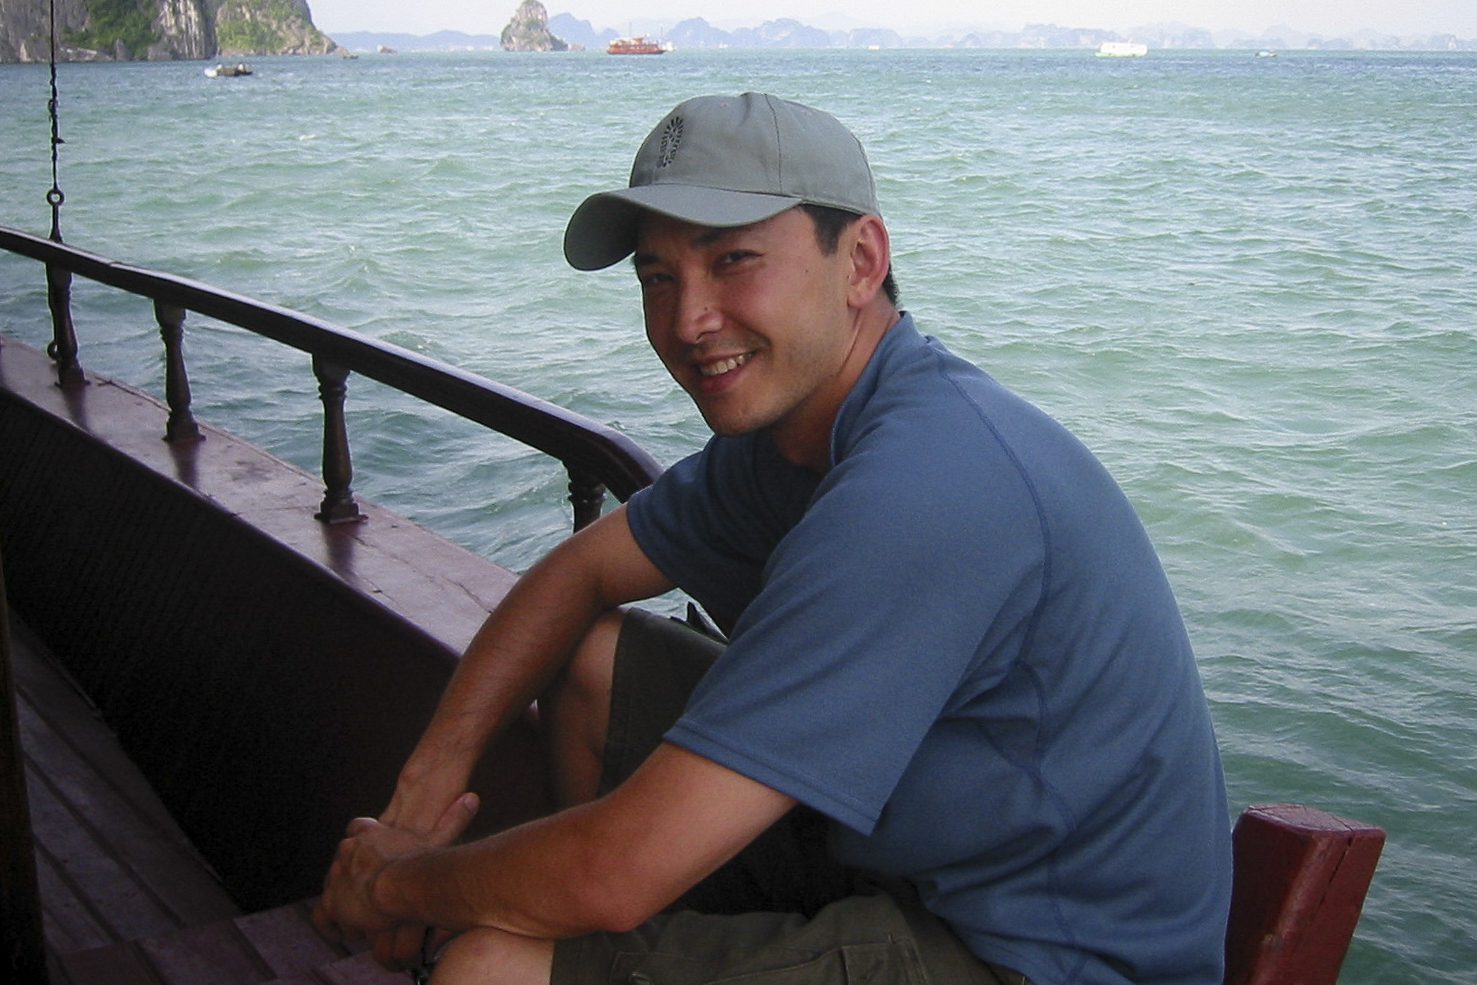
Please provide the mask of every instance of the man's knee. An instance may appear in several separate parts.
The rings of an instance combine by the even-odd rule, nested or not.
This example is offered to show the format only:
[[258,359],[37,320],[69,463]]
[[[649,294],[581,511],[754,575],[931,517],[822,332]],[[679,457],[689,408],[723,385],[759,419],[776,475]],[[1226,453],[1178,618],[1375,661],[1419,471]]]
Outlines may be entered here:
[[610,611],[596,620],[549,686],[541,701],[544,711],[568,719],[562,727],[582,726],[604,737],[604,724],[610,717],[610,689],[616,663],[616,646],[620,640],[620,626],[625,615],[622,611]]
[[572,685],[599,695],[608,702],[616,653],[625,616],[625,610],[612,610],[597,619],[578,646],[567,668],[567,672],[572,674]]
[[491,928],[477,928],[466,932],[455,938],[446,946],[437,962],[431,985],[461,985],[472,982],[478,985],[548,985],[552,971],[554,944],[550,941],[524,937]]
[[604,615],[593,624],[540,701],[540,710],[546,733],[557,800],[564,806],[592,799],[596,795],[609,720],[615,657],[623,620],[622,612],[614,611]]

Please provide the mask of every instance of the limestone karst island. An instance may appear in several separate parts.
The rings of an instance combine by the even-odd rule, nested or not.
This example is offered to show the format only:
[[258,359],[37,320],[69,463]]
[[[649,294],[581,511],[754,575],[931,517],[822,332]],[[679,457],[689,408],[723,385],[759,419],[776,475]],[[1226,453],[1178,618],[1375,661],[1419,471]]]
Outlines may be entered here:
[[500,45],[506,51],[530,52],[564,51],[570,49],[570,45],[550,31],[546,7],[538,0],[522,0],[509,23],[503,30],[500,37]]
[[[261,55],[326,54],[344,50],[315,27],[307,0],[55,0],[56,56],[59,61],[172,60]],[[0,62],[45,62],[51,58],[51,0],[0,0]],[[550,32],[547,10],[538,0],[522,0],[501,35],[501,47],[510,51],[564,51],[574,47]]]
[[[207,59],[225,56],[332,53],[339,46],[314,26],[307,0],[55,0],[57,56],[58,61],[159,60]],[[0,62],[46,62],[51,56],[50,17],[51,0],[0,0]]]

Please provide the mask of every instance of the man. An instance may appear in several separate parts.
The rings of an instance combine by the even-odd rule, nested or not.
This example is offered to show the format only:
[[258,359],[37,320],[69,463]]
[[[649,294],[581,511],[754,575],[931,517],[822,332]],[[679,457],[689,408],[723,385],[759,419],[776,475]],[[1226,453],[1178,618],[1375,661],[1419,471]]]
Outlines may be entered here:
[[[1228,814],[1212,728],[1185,630],[1154,551],[1127,501],[1091,454],[1057,424],[927,337],[895,305],[889,240],[861,144],[830,115],[754,93],[689,100],[673,109],[639,149],[628,188],[592,196],[572,216],[565,253],[576,268],[600,269],[634,253],[649,342],[716,434],[705,449],[553,552],[524,577],[476,637],[381,818],[354,820],[327,882],[318,921],[328,932],[369,936],[385,964],[407,963],[427,926],[457,934],[438,962],[436,982],[651,982],[1218,983],[1229,888]],[[563,811],[476,842],[452,845],[477,805],[465,784],[490,738],[539,698]],[[732,630],[727,647],[624,605],[677,585]]]

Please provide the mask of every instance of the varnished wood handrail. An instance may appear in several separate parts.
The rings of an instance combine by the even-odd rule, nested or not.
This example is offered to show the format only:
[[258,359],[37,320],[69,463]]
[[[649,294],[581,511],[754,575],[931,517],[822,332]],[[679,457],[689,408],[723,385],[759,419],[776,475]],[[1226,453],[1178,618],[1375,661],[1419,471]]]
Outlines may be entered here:
[[[240,327],[313,355],[315,361],[368,377],[496,431],[562,461],[569,472],[578,528],[591,517],[592,490],[602,485],[622,501],[660,475],[660,465],[627,436],[569,410],[508,387],[326,321],[185,278],[130,265],[0,225],[0,248],[45,263],[51,281],[61,270],[153,300],[156,305],[196,312]],[[73,355],[68,371],[81,375]],[[69,311],[52,314],[70,324]],[[598,516],[598,493],[592,507]]]

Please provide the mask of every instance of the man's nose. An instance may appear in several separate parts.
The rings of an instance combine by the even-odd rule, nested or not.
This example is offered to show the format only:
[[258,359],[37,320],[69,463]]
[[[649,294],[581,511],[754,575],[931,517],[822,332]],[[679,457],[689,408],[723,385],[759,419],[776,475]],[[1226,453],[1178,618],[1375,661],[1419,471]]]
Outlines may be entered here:
[[680,291],[675,314],[675,331],[678,339],[685,344],[696,344],[706,335],[716,330],[722,322],[714,292],[709,285],[700,282],[684,284]]

